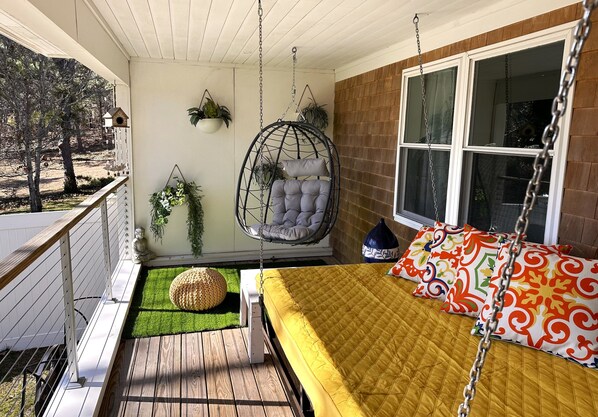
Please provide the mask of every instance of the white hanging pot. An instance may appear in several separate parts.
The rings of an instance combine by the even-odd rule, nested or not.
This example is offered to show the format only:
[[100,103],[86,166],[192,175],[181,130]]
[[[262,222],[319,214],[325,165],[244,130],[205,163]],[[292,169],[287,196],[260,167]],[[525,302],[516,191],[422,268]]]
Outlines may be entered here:
[[224,121],[220,118],[205,118],[207,119],[202,119],[198,121],[196,127],[201,131],[205,133],[213,133],[220,129]]

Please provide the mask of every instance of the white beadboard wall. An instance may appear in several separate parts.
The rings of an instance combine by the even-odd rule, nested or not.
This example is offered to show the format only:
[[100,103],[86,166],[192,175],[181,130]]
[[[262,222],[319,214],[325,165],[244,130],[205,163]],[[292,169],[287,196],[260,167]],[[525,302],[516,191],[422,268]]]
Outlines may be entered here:
[[[154,241],[149,231],[150,219],[149,195],[162,189],[174,164],[178,164],[186,179],[200,185],[203,193],[204,225],[203,248],[204,258],[226,257],[233,260],[236,253],[259,250],[259,242],[246,237],[237,226],[234,213],[236,187],[240,166],[249,147],[259,130],[258,69],[253,67],[211,66],[188,63],[145,60],[131,60],[131,121],[133,176],[136,225],[146,227],[150,248],[162,257],[186,257],[192,261],[189,244],[186,238],[186,206],[174,208],[167,225],[162,243]],[[292,77],[291,70],[265,69],[264,74],[264,125],[277,121],[290,102]],[[206,87],[216,102],[231,109],[233,122],[228,129],[224,126],[214,134],[205,134],[190,124],[186,109],[197,106]],[[310,86],[318,103],[326,105],[330,120],[327,135],[332,138],[334,106],[334,74],[330,71],[302,71],[297,72],[297,100],[307,82]],[[280,249],[282,245],[266,245],[266,249]],[[317,247],[329,248],[328,238]],[[294,247],[284,245],[291,252],[301,250]],[[304,97],[304,105],[310,100]]]

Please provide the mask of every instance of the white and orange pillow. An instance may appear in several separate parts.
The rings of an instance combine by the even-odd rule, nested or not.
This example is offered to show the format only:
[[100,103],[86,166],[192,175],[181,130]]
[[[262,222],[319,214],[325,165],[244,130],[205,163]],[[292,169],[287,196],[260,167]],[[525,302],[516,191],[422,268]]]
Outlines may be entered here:
[[462,314],[477,317],[486,299],[489,284],[495,265],[500,243],[504,238],[504,234],[494,234],[479,230],[469,225],[464,226],[464,239],[462,255],[457,270],[457,276],[453,284],[450,288],[440,310],[451,313]]
[[[487,232],[479,230],[472,226],[465,224],[464,229],[464,239],[462,255],[457,270],[457,276],[450,289],[440,310],[456,314],[462,314],[477,317],[486,299],[490,279],[494,271],[500,243],[516,237],[512,234]],[[568,245],[545,245],[528,242],[522,242],[522,247],[534,247],[556,253],[569,253],[572,247]]]
[[420,282],[413,293],[414,296],[426,298],[435,298],[444,300],[457,275],[457,270],[462,252],[463,248],[464,232],[464,228],[450,225],[440,222],[436,222],[434,230],[434,238],[430,248],[430,253],[425,267],[425,271]]
[[430,252],[430,246],[432,242],[434,229],[433,227],[423,226],[417,233],[410,245],[396,264],[388,271],[388,275],[405,278],[412,281],[419,282],[424,274],[426,265]]
[[[514,342],[570,359],[587,367],[598,368],[598,261],[573,257],[535,246],[524,246],[514,265],[514,270],[510,285],[505,295],[503,311],[498,314],[498,323],[496,331],[493,335],[501,339]],[[490,315],[493,301],[503,270],[509,258],[508,245],[503,245],[498,254],[496,267],[490,282],[488,293],[477,322],[473,330],[474,334],[483,335],[485,323]]]

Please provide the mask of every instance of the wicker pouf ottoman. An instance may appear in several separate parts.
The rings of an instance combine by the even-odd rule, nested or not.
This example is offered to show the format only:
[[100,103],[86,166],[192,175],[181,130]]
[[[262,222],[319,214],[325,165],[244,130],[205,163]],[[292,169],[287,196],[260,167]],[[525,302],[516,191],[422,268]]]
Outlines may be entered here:
[[227,292],[227,284],[225,278],[216,270],[208,268],[191,268],[178,275],[171,283],[169,293],[170,299],[173,304],[182,310],[201,311],[210,309],[220,304],[226,296]]

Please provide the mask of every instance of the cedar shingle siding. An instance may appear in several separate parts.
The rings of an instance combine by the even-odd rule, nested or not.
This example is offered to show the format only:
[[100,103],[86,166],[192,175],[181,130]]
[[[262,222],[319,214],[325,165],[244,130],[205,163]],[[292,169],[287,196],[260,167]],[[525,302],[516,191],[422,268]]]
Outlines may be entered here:
[[[401,252],[407,248],[416,231],[393,221],[394,181],[402,70],[417,65],[417,56],[335,83],[334,140],[340,154],[342,190],[339,218],[331,237],[334,256],[343,263],[360,262],[362,239],[382,216],[399,239]],[[559,241],[575,245],[574,255],[598,258],[598,25],[595,25],[582,55],[573,104],[573,112],[559,236]],[[425,53],[425,63],[569,22],[581,17],[581,5],[572,5]],[[598,12],[593,15],[594,22],[598,22]]]

